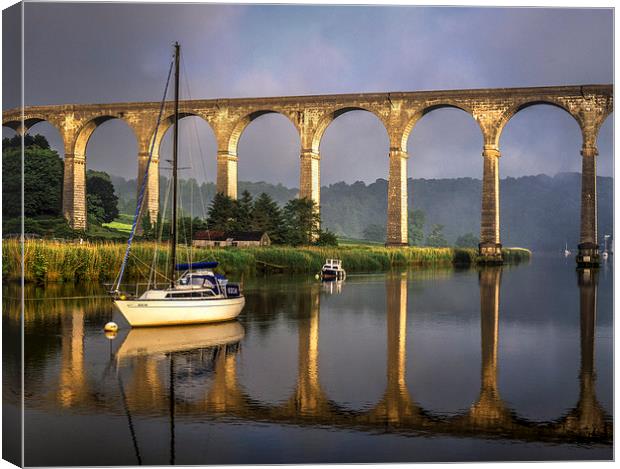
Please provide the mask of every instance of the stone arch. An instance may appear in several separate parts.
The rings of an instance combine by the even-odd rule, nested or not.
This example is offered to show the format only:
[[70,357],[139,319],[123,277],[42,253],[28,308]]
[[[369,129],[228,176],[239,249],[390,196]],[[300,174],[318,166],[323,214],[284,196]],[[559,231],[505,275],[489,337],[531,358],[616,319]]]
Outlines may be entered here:
[[327,112],[320,118],[311,138],[309,151],[319,154],[320,144],[323,136],[326,130],[333,121],[340,116],[348,112],[355,111],[365,111],[372,114],[382,123],[387,134],[389,137],[389,127],[379,113],[369,108],[354,106],[350,106],[346,107],[341,107],[333,109]]
[[51,126],[64,138],[62,127],[55,119],[50,119],[48,116],[36,114],[25,114],[23,121],[21,119],[11,119],[3,122],[1,126],[9,128],[19,134],[22,132],[26,133],[35,125],[39,123],[44,122]]
[[118,116],[107,114],[103,114],[103,115],[91,117],[82,125],[76,133],[76,136],[71,148],[73,155],[77,157],[86,158],[86,149],[88,142],[96,128],[108,121],[114,119],[119,119],[126,123],[131,130],[138,143],[140,142],[140,136],[138,131],[128,120],[124,119],[122,115]]
[[22,125],[21,121],[15,120],[11,120],[13,121],[4,121],[2,125],[4,127],[11,129],[17,133],[21,129]]
[[584,125],[580,118],[572,112],[561,102],[550,98],[546,98],[544,99],[527,99],[519,101],[502,113],[497,122],[495,129],[492,133],[490,142],[484,142],[499,148],[500,139],[504,129],[510,120],[519,112],[530,107],[538,105],[549,105],[562,110],[569,114],[577,123],[583,134],[584,130]]
[[430,113],[436,110],[449,108],[461,110],[472,117],[476,122],[480,128],[484,139],[484,130],[480,122],[476,119],[475,119],[473,111],[465,106],[459,104],[446,102],[442,102],[440,103],[427,105],[423,108],[415,113],[407,122],[400,135],[400,150],[407,152],[408,140],[414,128],[421,118]]
[[65,165],[63,189],[63,213],[74,229],[86,229],[87,222],[86,183],[86,151],[87,145],[95,129],[107,121],[114,119],[120,119],[130,128],[138,146],[140,142],[140,133],[123,115],[103,114],[86,118],[75,133],[75,137],[69,141],[65,140]]
[[239,119],[233,124],[232,130],[228,139],[225,150],[231,155],[237,155],[238,143],[243,132],[252,121],[266,114],[276,113],[285,116],[293,125],[299,133],[299,125],[295,122],[291,116],[284,112],[272,109],[262,109],[250,112]]
[[[161,119],[160,128],[155,133],[155,128],[149,138],[148,143],[148,147],[143,150],[149,153],[152,147],[154,157],[159,156],[162,142],[167,131],[171,128],[174,123],[174,114],[172,113]],[[179,121],[188,117],[198,117],[207,123],[217,140],[217,137],[213,123],[205,116],[199,113],[189,111],[185,112],[180,110],[179,115]]]

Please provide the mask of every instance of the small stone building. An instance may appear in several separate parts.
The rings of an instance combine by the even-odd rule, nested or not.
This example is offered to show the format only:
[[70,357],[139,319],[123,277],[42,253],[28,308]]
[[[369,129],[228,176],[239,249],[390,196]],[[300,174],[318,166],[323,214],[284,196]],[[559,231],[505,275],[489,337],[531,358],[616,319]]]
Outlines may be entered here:
[[207,230],[205,231],[199,231],[195,233],[193,241],[193,246],[198,247],[205,247],[209,246],[216,247],[224,247],[228,246],[239,247],[245,247],[268,246],[272,243],[266,232],[256,231],[239,231],[227,232],[215,230]]

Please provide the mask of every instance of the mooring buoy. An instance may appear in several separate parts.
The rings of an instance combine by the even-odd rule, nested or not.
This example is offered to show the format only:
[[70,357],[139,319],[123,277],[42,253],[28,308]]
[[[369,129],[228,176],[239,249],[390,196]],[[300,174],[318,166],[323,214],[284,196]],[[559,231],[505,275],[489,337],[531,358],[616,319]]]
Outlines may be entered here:
[[117,332],[118,330],[118,325],[114,322],[109,322],[105,324],[104,329],[105,332]]

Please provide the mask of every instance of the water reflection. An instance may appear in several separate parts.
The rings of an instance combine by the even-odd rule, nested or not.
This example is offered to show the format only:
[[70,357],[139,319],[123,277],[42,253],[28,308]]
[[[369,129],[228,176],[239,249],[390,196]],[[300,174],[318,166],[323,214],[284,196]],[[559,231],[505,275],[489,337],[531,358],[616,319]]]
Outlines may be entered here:
[[[27,348],[27,408],[45,412],[59,409],[86,415],[99,413],[124,416],[131,435],[137,462],[144,461],[144,451],[140,452],[136,421],[157,419],[169,433],[168,459],[157,459],[154,463],[175,462],[175,427],[180,421],[196,423],[237,421],[292,424],[303,427],[326,427],[408,435],[473,437],[556,443],[571,442],[611,445],[613,433],[612,419],[598,402],[596,394],[594,360],[598,275],[596,270],[578,271],[580,326],[580,349],[579,398],[572,409],[552,420],[536,421],[520,417],[502,398],[498,385],[501,302],[502,267],[481,269],[478,273],[480,328],[480,383],[478,396],[467,409],[447,415],[437,413],[420,405],[415,396],[416,383],[408,383],[407,362],[420,359],[407,354],[408,326],[415,311],[411,309],[412,275],[406,272],[381,276],[385,296],[385,389],[378,401],[362,409],[352,410],[329,398],[322,385],[319,355],[320,320],[322,303],[335,298],[318,282],[304,282],[277,288],[276,292],[260,289],[248,294],[251,314],[262,320],[258,323],[246,315],[238,322],[211,325],[122,330],[116,338],[108,339],[98,330],[113,314],[106,300],[56,300],[27,302],[25,315]],[[258,326],[258,330],[268,331],[278,314],[287,317],[289,326],[296,328],[297,341],[296,380],[286,399],[273,403],[252,394],[238,373],[238,364],[243,361],[245,336]],[[267,352],[273,354],[290,354],[276,343]],[[341,295],[360,286],[353,283],[339,286]],[[8,317],[14,317],[14,305],[4,302]],[[42,347],[39,340],[44,335],[49,336]],[[268,370],[270,363],[256,363]]]

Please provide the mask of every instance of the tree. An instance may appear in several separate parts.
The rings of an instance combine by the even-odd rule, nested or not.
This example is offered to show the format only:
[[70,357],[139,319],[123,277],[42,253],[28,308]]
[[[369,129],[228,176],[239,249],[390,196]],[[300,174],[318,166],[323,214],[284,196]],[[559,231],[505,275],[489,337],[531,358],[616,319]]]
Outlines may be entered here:
[[418,209],[413,211],[409,213],[409,244],[416,246],[423,246],[424,236],[425,215],[424,211]]
[[432,224],[431,231],[426,240],[426,245],[432,247],[442,247],[447,246],[447,242],[444,237],[443,230],[444,226],[440,224]]
[[[87,181],[86,180],[87,201],[92,200],[92,205],[89,201],[88,210],[95,209],[95,204],[103,210],[103,214],[95,217],[102,223],[107,223],[111,222],[118,217],[119,213],[118,208],[118,198],[115,193],[114,187],[108,174],[104,172],[88,170],[86,175]],[[91,195],[96,197],[89,198]]]
[[478,247],[479,241],[478,237],[473,234],[472,232],[460,236],[456,239],[455,246],[457,247],[470,248],[474,248]]
[[237,205],[235,200],[224,194],[218,192],[213,199],[208,214],[208,225],[211,230],[220,230],[225,232],[234,230],[236,226],[236,211]]
[[141,235],[142,239],[148,240],[152,240],[156,239],[158,234],[157,231],[157,225],[160,218],[158,214],[158,219],[155,224],[151,222],[151,218],[148,210],[144,210],[145,213],[143,215],[141,221],[142,234]]
[[[50,149],[50,145],[45,137],[39,134],[34,135],[26,134],[24,137],[24,147],[36,146],[42,149]],[[22,142],[21,136],[17,135],[11,138],[3,138],[3,150],[11,148],[21,148]]]
[[267,194],[262,192],[254,202],[252,212],[251,230],[265,232],[269,235],[272,243],[276,244],[280,244],[284,242],[285,234],[285,226],[281,210],[277,203]]
[[88,223],[91,224],[100,225],[105,222],[105,210],[103,204],[99,195],[92,193],[87,193],[87,213]]
[[338,241],[336,235],[328,229],[324,231],[320,229],[319,234],[315,244],[319,246],[338,246]]
[[364,229],[363,234],[364,239],[372,241],[384,242],[386,238],[386,229],[385,225],[374,224],[370,224]]
[[283,210],[284,221],[286,229],[285,243],[293,246],[304,245],[310,245],[320,234],[320,216],[315,207],[315,203],[311,199],[305,198],[296,198],[290,200],[285,206]]
[[[23,207],[25,217],[46,216],[59,216],[62,210],[61,203],[63,176],[63,162],[56,151],[50,149],[46,139],[40,135],[31,136],[26,135],[24,139],[24,176],[23,181],[25,194]],[[3,216],[8,218],[21,216],[22,153],[20,137],[3,139],[2,175],[3,179],[2,189],[3,205]]]
[[252,215],[254,203],[251,194],[246,190],[244,190],[240,199],[237,200],[236,207],[236,216],[235,229],[239,231],[247,231],[251,230],[252,222]]

